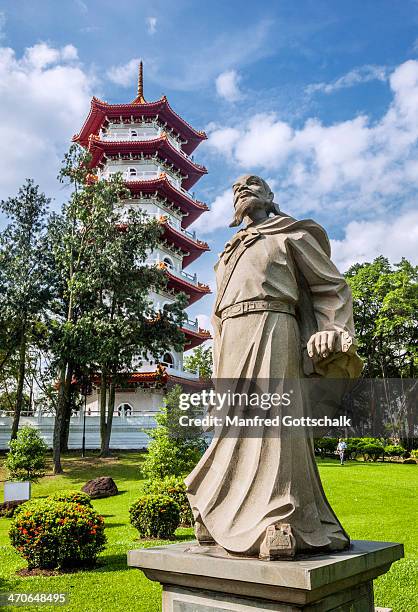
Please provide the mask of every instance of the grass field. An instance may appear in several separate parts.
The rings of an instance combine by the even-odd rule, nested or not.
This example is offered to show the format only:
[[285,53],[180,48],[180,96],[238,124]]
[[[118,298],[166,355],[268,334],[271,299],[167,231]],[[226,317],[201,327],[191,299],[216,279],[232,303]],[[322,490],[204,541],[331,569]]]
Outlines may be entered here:
[[[69,593],[70,605],[58,608],[74,612],[156,612],[160,610],[160,587],[146,579],[139,570],[126,568],[126,552],[132,548],[153,546],[164,542],[139,542],[137,532],[130,526],[128,508],[141,491],[140,470],[141,455],[137,453],[120,453],[118,459],[102,460],[92,457],[84,460],[74,454],[64,459],[65,474],[58,476],[46,476],[33,487],[33,497],[45,496],[59,489],[80,488],[88,479],[101,475],[110,475],[116,482],[120,492],[118,496],[94,501],[94,506],[105,518],[108,543],[97,567],[92,570],[58,576],[21,578],[15,573],[26,564],[9,544],[8,533],[9,519],[0,518],[0,591]],[[418,467],[411,465],[351,462],[342,467],[334,460],[319,461],[320,472],[327,495],[340,520],[352,538],[404,542],[406,558],[393,565],[389,573],[375,581],[376,605],[393,608],[394,612],[415,612],[418,608],[418,497]],[[192,529],[179,529],[176,533],[178,539],[186,540],[192,537]],[[39,610],[39,607],[19,607],[21,611]],[[5,472],[0,468],[0,481],[5,480]],[[58,609],[42,606],[43,611]]]

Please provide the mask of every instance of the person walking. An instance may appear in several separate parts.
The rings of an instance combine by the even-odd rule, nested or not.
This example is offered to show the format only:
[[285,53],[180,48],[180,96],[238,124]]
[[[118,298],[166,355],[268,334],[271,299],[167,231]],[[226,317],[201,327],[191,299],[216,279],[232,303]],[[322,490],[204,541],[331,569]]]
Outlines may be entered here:
[[339,454],[340,458],[340,464],[344,466],[344,462],[345,452],[347,448],[347,445],[345,441],[341,438],[340,437],[337,447],[337,453]]

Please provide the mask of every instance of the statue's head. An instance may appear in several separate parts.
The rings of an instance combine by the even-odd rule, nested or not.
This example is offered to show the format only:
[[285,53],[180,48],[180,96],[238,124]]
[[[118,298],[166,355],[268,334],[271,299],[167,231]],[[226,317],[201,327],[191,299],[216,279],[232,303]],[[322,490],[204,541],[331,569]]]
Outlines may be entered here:
[[268,217],[271,212],[275,213],[277,210],[273,202],[274,195],[269,186],[262,178],[254,175],[243,175],[234,182],[233,187],[234,200],[233,200],[235,212],[233,220],[230,224],[230,227],[235,227],[240,225],[246,216],[253,221],[258,220],[264,216]]

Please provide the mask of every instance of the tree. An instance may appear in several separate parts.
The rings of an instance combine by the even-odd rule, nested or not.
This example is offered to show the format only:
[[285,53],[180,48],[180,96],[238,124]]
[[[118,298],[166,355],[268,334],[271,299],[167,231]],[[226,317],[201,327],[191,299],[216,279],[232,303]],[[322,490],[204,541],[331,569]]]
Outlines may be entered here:
[[48,233],[51,268],[55,269],[54,282],[57,298],[52,308],[54,315],[50,323],[50,345],[59,379],[56,417],[54,429],[54,473],[62,471],[60,459],[63,435],[71,406],[72,381],[100,374],[100,422],[102,455],[108,454],[113,415],[116,387],[141,359],[149,355],[157,357],[171,346],[179,348],[185,340],[178,328],[182,321],[185,296],[180,297],[171,305],[158,312],[154,308],[148,296],[151,288],[158,291],[166,287],[166,277],[163,270],[146,265],[147,253],[155,247],[161,235],[161,228],[156,220],[149,220],[137,207],[122,211],[121,202],[130,196],[119,173],[108,180],[98,180],[89,169],[90,156],[75,144],[66,155],[59,180],[69,183],[72,189],[70,198],[61,215],[52,217]]
[[[405,435],[405,423],[409,437],[413,437],[415,424],[414,399],[418,382],[415,379],[418,367],[418,268],[405,259],[392,266],[386,258],[380,256],[371,263],[357,264],[351,267],[345,275],[352,290],[354,318],[357,338],[359,343],[358,351],[365,363],[363,377],[371,379],[385,379],[392,378],[405,379],[398,384],[389,386],[372,384],[366,394],[372,420],[379,424],[379,415],[385,405],[386,417],[391,421],[387,425],[394,435]],[[365,405],[360,399],[360,408]],[[375,422],[371,428],[375,431]]]
[[167,393],[162,410],[156,415],[157,427],[150,431],[145,432],[150,436],[151,441],[148,447],[148,454],[142,466],[142,472],[148,479],[164,478],[168,476],[184,476],[192,470],[198,461],[206,445],[200,427],[182,427],[178,420],[187,413],[180,408],[180,397],[183,392],[181,385],[177,385]]
[[156,247],[161,234],[160,225],[153,220],[149,221],[140,210],[128,210],[123,225],[118,222],[121,214],[117,211],[112,211],[103,222],[100,236],[95,243],[96,291],[95,305],[80,322],[87,331],[87,337],[93,337],[93,361],[97,364],[101,378],[100,395],[101,455],[108,455],[117,384],[122,383],[142,360],[152,356],[155,360],[171,348],[182,350],[185,338],[179,327],[184,317],[183,310],[186,304],[185,296],[181,296],[171,305],[166,305],[162,311],[156,311],[149,296],[151,288],[157,291],[166,289],[166,278],[163,270],[145,263],[149,251]]
[[185,370],[194,373],[198,373],[201,378],[206,379],[210,379],[213,374],[213,366],[212,349],[199,346],[193,350],[192,354],[184,358],[184,364]]
[[418,269],[405,259],[393,266],[383,256],[376,258],[372,263],[356,264],[345,273],[353,295],[353,306],[356,334],[359,343],[358,351],[365,363],[363,376],[372,378],[403,377],[414,378],[417,372],[418,358]]
[[47,446],[40,436],[37,430],[27,426],[19,430],[17,437],[10,442],[10,450],[7,456],[6,462],[6,466],[10,473],[12,480],[27,480],[35,482],[45,474]]
[[42,320],[49,298],[48,277],[43,258],[47,208],[50,200],[42,193],[32,180],[28,180],[20,189],[17,196],[0,202],[0,208],[11,221],[2,234],[0,240],[0,322],[4,325],[2,333],[2,355],[0,367],[4,368],[10,359],[17,354],[16,393],[11,438],[16,439],[21,411],[24,400],[24,393],[28,346],[44,333]]

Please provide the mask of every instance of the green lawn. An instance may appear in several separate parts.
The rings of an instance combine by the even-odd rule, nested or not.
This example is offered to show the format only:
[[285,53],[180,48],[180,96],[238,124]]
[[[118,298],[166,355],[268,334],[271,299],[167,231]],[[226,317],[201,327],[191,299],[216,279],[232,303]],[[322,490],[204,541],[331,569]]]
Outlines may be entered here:
[[[72,454],[64,460],[65,475],[47,476],[33,487],[33,496],[40,497],[63,488],[80,488],[88,479],[101,475],[110,475],[117,483],[121,495],[94,501],[94,507],[105,517],[108,544],[96,569],[58,576],[21,578],[14,573],[26,564],[9,544],[7,532],[10,520],[0,518],[0,589],[25,592],[42,592],[69,593],[70,605],[59,608],[73,612],[156,612],[160,610],[160,587],[146,579],[139,570],[126,568],[126,553],[130,548],[154,546],[154,542],[139,542],[136,531],[129,524],[128,509],[141,490],[139,467],[141,460],[140,453],[119,453],[117,460],[82,459]],[[344,526],[352,538],[404,542],[407,558],[394,565],[389,573],[375,582],[376,605],[390,607],[396,612],[412,612],[417,609],[418,593],[418,552],[417,515],[418,467],[413,465],[349,463],[342,467],[335,460],[324,460],[319,463],[321,475],[328,498]],[[178,539],[189,539],[192,533],[190,529],[177,530]],[[39,610],[39,607],[21,607],[20,610]],[[4,480],[6,474],[0,469],[0,480]],[[44,611],[57,609],[43,606]]]

